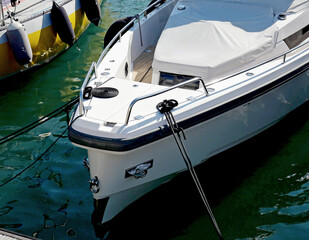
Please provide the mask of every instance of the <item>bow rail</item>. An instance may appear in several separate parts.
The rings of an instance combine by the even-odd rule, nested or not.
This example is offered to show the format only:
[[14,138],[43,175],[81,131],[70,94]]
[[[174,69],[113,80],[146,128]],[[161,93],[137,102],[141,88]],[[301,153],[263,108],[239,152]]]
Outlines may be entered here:
[[159,0],[150,5],[145,9],[141,12],[133,17],[131,21],[119,31],[109,43],[101,54],[97,62],[97,65],[99,65],[103,59],[104,57],[111,47],[118,39],[121,40],[121,37],[124,31],[125,31],[129,28],[131,24],[133,24],[135,20],[138,20],[140,37],[141,43],[141,45],[143,45],[141,27],[140,22],[140,18],[143,14],[146,18],[147,16],[146,14],[148,10],[159,4],[163,0]]
[[[276,60],[282,58],[282,64],[286,63],[286,56],[291,53],[303,47],[309,43],[309,40],[307,40],[295,47],[286,51],[285,52],[274,57],[268,60],[262,62],[253,66],[237,72],[228,76],[212,81],[206,84],[200,77],[197,77],[181,83],[160,91],[143,96],[137,98],[132,101],[128,109],[125,121],[125,125],[128,124],[132,109],[136,102],[164,93],[183,86],[195,81],[199,81],[201,82],[206,93],[208,95],[207,87],[217,83],[247,72],[253,69],[261,66]],[[83,83],[80,92],[79,111],[82,116],[84,109],[83,102],[83,98],[84,90],[88,83],[91,75],[92,71],[95,70],[95,76],[98,76],[97,71],[97,67],[101,62],[108,51],[111,47],[116,41],[121,40],[121,36],[125,30],[130,27],[130,25],[134,23],[134,21],[138,20],[139,26],[140,37],[141,45],[143,45],[142,35],[140,21],[140,17],[144,14],[147,18],[147,11],[162,2],[162,0],[158,0],[149,6],[140,13],[134,16],[130,22],[117,33],[104,50],[101,54],[97,62],[93,62]]]
[[200,81],[205,91],[206,96],[209,94],[205,84],[201,77],[196,77],[194,78],[193,78],[184,82],[182,82],[178,84],[165,89],[160,90],[143,96],[135,98],[131,103],[129,106],[126,117],[125,124],[126,125],[128,124],[132,110],[134,105],[139,101],[153,97],[167,92],[184,86],[188,84],[193,82]]
[[80,115],[83,115],[84,111],[84,107],[83,102],[84,91],[86,87],[87,86],[93,71],[94,71],[95,77],[99,76],[98,75],[97,70],[97,64],[94,62],[93,62],[85,78],[80,91],[79,100],[79,111]]

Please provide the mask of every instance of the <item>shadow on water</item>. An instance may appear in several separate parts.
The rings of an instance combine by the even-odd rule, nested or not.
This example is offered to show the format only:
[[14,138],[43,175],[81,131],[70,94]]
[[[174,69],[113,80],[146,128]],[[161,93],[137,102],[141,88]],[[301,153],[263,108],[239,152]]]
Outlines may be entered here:
[[3,96],[7,94],[8,92],[18,90],[24,88],[28,83],[31,80],[32,76],[39,67],[35,67],[26,71],[18,73],[4,79],[0,79],[2,86],[0,90],[0,96]]
[[44,68],[50,64],[55,60],[61,56],[61,55],[66,52],[64,51],[60,53],[55,57],[46,62],[36,66],[30,68],[24,71],[19,72],[13,75],[0,80],[2,87],[0,90],[0,96],[3,96],[9,92],[19,90],[23,88],[34,78],[35,78],[35,75],[39,75],[38,71],[42,70]]
[[[206,210],[190,176],[188,171],[179,175],[169,182],[159,187],[135,202],[128,207],[113,220],[108,227],[108,234],[101,232],[97,232],[97,236],[103,236],[107,239],[171,239],[178,236],[185,235],[188,228],[192,223],[206,214]],[[308,102],[290,114],[279,123],[255,137],[208,160],[204,163],[195,168],[204,190],[210,204],[214,209],[247,179],[253,176],[257,170],[267,164],[268,159],[277,154],[287,143],[290,137],[301,129],[309,118],[309,104]],[[207,231],[212,228],[209,220],[210,227],[207,227]],[[213,232],[210,236],[216,236]],[[217,218],[219,225],[220,227],[220,222]]]

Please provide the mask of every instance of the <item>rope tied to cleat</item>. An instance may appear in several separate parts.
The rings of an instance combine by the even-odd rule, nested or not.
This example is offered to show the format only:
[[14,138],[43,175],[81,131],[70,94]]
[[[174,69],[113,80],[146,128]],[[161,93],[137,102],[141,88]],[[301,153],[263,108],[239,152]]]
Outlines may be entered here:
[[180,132],[184,135],[183,136],[185,141],[186,139],[183,129],[179,127],[171,111],[172,109],[178,105],[177,101],[173,99],[169,99],[171,100],[164,100],[164,101],[157,104],[157,108],[161,113],[165,115],[167,121],[169,126],[170,126],[172,133],[180,152],[186,165],[197,188],[205,206],[208,214],[211,220],[220,239],[223,240],[223,237],[213,213],[207,199],[194,168],[191,161],[181,137]]

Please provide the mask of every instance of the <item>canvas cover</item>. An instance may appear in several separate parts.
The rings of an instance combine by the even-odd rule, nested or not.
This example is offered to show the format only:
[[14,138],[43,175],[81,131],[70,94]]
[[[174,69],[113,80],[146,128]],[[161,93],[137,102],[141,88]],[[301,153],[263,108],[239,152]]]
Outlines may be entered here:
[[[300,0],[296,1],[286,0],[253,0],[249,1],[241,0],[180,0],[176,6],[158,42],[155,52],[153,64],[154,71],[166,72],[171,73],[202,77],[205,81],[216,76],[253,60],[265,53],[273,50],[276,44],[277,28],[275,22],[277,18],[276,14],[280,12],[296,11],[301,8],[308,1]],[[181,5],[187,6],[184,10],[177,9]]]

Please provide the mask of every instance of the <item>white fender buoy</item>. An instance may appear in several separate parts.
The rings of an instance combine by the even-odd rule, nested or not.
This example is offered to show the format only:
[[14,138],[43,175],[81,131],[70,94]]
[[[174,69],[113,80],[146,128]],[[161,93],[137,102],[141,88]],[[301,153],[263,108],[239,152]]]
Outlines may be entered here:
[[72,25],[67,14],[65,10],[62,6],[60,6],[54,1],[53,0],[53,5],[51,11],[51,16],[52,24],[55,30],[58,34],[61,40],[71,46],[74,43],[75,35]]
[[33,55],[29,39],[26,31],[23,25],[20,23],[12,19],[12,20],[7,29],[6,34],[7,37],[14,56],[17,62],[21,65],[29,64],[32,60]]

